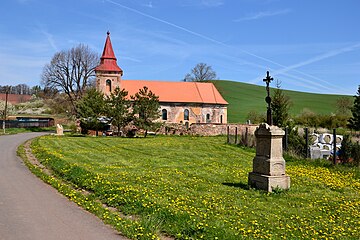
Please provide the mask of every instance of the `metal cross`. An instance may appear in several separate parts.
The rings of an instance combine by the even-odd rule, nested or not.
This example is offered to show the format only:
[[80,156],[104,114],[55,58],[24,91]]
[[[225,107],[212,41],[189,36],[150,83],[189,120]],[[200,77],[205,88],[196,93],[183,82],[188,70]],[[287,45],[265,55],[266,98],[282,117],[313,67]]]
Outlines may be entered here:
[[267,124],[272,125],[273,123],[272,118],[271,101],[269,83],[274,79],[270,76],[269,71],[267,71],[267,75],[265,79],[262,80],[266,83],[267,97],[266,96],[265,100],[268,104],[267,111]]

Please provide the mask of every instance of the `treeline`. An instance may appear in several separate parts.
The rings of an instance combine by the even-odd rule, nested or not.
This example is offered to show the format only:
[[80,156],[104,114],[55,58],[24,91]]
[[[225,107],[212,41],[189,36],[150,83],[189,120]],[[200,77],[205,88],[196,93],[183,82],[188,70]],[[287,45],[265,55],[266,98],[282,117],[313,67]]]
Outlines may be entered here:
[[0,85],[0,93],[4,93],[8,92],[10,94],[29,95],[36,95],[42,90],[40,86],[35,86],[31,87],[25,84],[19,84],[17,85],[3,85],[5,86]]
[[[290,97],[286,96],[282,89],[280,87],[280,83],[277,83],[277,88],[273,91],[271,104],[273,120],[274,125],[281,127],[284,127],[292,125],[297,125],[309,127],[333,129],[334,128],[348,128],[356,131],[360,131],[360,85],[356,96],[354,96],[354,100],[343,97],[339,97],[336,102],[336,112],[329,114],[318,114],[306,109],[305,109],[299,114],[295,116],[290,116],[290,108],[292,107],[292,103]],[[248,119],[253,123],[266,122],[266,112],[260,112],[252,111],[248,113]]]

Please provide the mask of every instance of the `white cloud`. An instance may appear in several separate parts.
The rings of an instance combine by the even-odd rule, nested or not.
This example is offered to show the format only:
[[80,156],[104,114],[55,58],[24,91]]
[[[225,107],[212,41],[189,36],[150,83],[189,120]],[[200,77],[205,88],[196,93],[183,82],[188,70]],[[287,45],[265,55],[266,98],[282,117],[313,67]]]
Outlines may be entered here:
[[250,14],[247,16],[240,18],[234,20],[234,22],[239,22],[246,21],[255,20],[263,18],[270,17],[287,14],[288,13],[292,11],[289,9],[283,9],[281,10],[273,11],[269,11],[261,12]]

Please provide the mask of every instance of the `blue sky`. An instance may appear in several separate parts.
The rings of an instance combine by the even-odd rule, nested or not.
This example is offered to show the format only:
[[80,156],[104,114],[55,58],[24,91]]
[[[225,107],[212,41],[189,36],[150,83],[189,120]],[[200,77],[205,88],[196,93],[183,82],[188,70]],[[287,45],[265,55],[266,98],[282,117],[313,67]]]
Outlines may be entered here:
[[0,11],[0,85],[25,83],[31,86],[40,84],[40,77],[44,65],[50,61],[55,52],[68,49],[80,43],[84,43],[100,54],[103,48],[107,31],[111,31],[111,38],[119,66],[124,70],[124,79],[134,79],[180,81],[198,63],[203,62],[212,66],[220,79],[264,85],[262,81],[268,69],[275,80],[281,81],[282,88],[299,91],[355,95],[360,81],[360,1],[354,0],[151,0],[2,0]]

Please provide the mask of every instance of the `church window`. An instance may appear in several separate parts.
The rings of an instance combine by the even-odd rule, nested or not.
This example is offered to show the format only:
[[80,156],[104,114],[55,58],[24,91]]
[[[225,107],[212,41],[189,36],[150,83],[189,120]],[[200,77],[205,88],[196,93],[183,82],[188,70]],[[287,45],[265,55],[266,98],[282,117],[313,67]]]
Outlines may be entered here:
[[162,109],[162,120],[167,120],[167,110],[166,109]]
[[110,93],[112,91],[111,80],[107,79],[109,80],[106,80],[106,92]]
[[210,118],[210,114],[206,114],[206,122],[209,123],[211,122]]
[[220,118],[220,123],[223,123],[223,115],[221,115]]
[[190,110],[186,109],[184,111],[184,120],[189,120],[189,111]]

